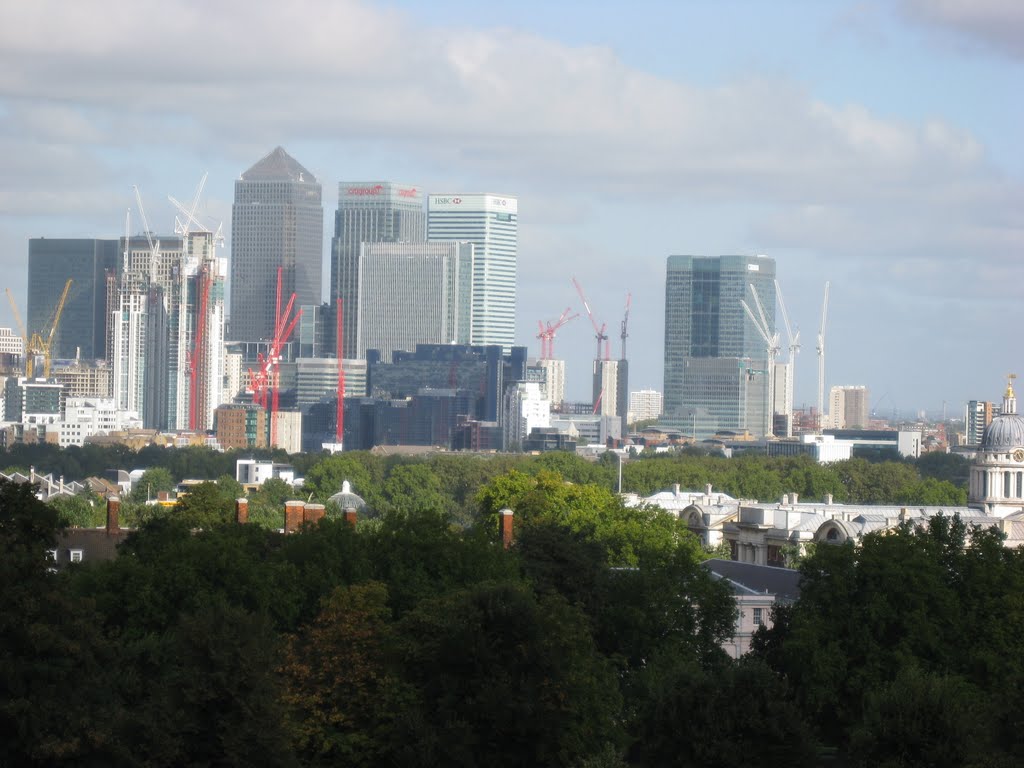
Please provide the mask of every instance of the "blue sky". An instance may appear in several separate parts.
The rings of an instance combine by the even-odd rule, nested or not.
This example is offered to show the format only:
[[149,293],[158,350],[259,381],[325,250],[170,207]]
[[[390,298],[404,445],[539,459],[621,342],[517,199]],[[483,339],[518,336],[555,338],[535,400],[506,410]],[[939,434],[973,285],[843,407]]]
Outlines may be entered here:
[[[1024,257],[1022,62],[1024,58],[1024,4],[1011,0],[772,2],[386,2],[95,2],[71,5],[45,0],[0,8],[0,261],[14,294],[24,297],[27,238],[37,236],[118,236],[139,184],[153,228],[168,233],[174,224],[167,194],[184,200],[208,170],[204,215],[229,225],[233,179],[280,144],[323,181],[328,229],[338,180],[379,178],[409,181],[431,191],[495,191],[520,197],[519,341],[536,350],[536,323],[579,305],[569,277],[579,277],[601,322],[617,329],[628,289],[633,294],[630,346],[632,388],[661,388],[665,258],[670,254],[764,253],[775,257],[791,317],[802,331],[796,403],[817,398],[814,347],[824,281],[831,280],[826,384],[867,384],[880,410],[960,409],[967,398],[998,399],[1006,372],[1023,371]],[[586,398],[593,345],[589,323],[581,317],[559,333],[555,352],[568,359],[570,396]]]

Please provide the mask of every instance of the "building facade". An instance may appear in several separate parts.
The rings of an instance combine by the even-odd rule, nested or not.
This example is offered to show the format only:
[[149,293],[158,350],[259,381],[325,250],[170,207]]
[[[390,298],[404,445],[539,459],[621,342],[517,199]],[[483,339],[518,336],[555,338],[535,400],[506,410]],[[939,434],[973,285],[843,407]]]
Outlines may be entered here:
[[629,411],[628,420],[631,424],[640,421],[647,421],[659,418],[662,414],[663,404],[663,397],[661,392],[651,389],[644,389],[630,392],[629,399]]
[[378,349],[385,360],[396,350],[413,351],[417,344],[464,344],[469,342],[471,321],[474,248],[473,244],[448,241],[424,243],[364,243],[360,245],[356,302],[358,309],[356,358],[365,359],[367,349]]
[[249,169],[236,181],[232,211],[231,274],[231,338],[240,341],[256,341],[270,339],[274,336],[278,268],[282,268],[282,305],[295,292],[295,306],[320,304],[323,228],[322,188],[316,177],[282,149],[278,147]]
[[335,213],[335,226],[331,249],[331,277],[330,306],[335,308],[337,299],[342,299],[343,331],[343,357],[357,358],[358,319],[361,308],[359,293],[361,244],[367,243],[423,243],[426,237],[426,216],[423,206],[423,192],[414,185],[383,181],[352,181],[339,183],[338,207]]
[[106,276],[108,272],[116,272],[120,265],[118,240],[33,238],[29,240],[28,267],[27,334],[39,333],[46,339],[54,311],[68,279],[72,281],[51,348],[51,357],[95,359],[106,357],[106,323],[107,305]]
[[471,242],[474,246],[474,257],[470,341],[472,345],[500,345],[507,350],[514,344],[515,324],[518,233],[518,202],[516,197],[491,194],[431,194],[428,198],[427,223],[427,240],[449,240]]
[[998,407],[994,407],[993,402],[985,401],[971,400],[967,402],[965,413],[965,436],[966,444],[970,446],[978,446],[981,442],[985,430],[995,415],[999,413]]
[[701,439],[723,431],[748,431],[762,436],[769,431],[771,404],[767,401],[769,375],[765,345],[740,301],[752,302],[750,290],[755,290],[765,311],[770,333],[775,330],[775,261],[768,256],[731,256],[714,257],[670,256],[667,261],[664,357],[664,420]]
[[867,429],[869,425],[870,414],[869,397],[869,390],[863,385],[855,386],[834,386],[830,389],[829,400],[830,415],[829,422],[832,429]]

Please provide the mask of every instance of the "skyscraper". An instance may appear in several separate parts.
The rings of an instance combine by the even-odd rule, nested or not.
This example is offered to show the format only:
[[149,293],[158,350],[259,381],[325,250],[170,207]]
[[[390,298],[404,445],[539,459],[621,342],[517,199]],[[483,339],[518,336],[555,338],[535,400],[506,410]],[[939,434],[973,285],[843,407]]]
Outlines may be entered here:
[[453,240],[471,242],[474,246],[473,306],[470,335],[473,345],[501,344],[507,350],[514,344],[516,288],[518,214],[517,198],[492,194],[440,195],[431,194],[428,199],[427,226],[428,240]]
[[356,358],[365,359],[366,349],[379,349],[382,359],[390,360],[393,350],[414,351],[418,344],[468,344],[470,331],[474,246],[468,243],[438,241],[427,243],[362,243],[360,249],[357,293],[358,305]]
[[833,429],[866,429],[869,425],[870,414],[869,393],[868,389],[862,385],[854,386],[833,386],[830,391],[829,399],[830,409],[830,424]]
[[357,358],[357,323],[361,306],[358,292],[360,256],[360,244],[365,243],[423,243],[426,237],[426,217],[424,212],[422,191],[412,185],[383,181],[369,182],[339,182],[339,199],[332,242],[330,307],[334,308],[339,297],[343,302],[343,357]]
[[231,287],[231,338],[242,341],[257,341],[271,338],[274,334],[277,278],[277,269],[282,268],[282,302],[294,292],[296,296],[295,306],[320,305],[323,231],[322,189],[314,176],[281,148],[277,148],[242,174],[235,184],[235,197],[232,210]]
[[72,281],[51,349],[52,358],[73,358],[78,354],[85,359],[105,358],[106,354],[106,323],[107,305],[106,272],[118,270],[120,262],[118,240],[34,238],[29,241],[28,267],[27,330],[30,336],[34,333],[49,334],[48,324],[68,279]]
[[665,363],[664,406],[665,420],[701,439],[722,430],[748,430],[757,435],[767,434],[771,407],[767,400],[767,378],[769,374],[765,345],[742,306],[741,301],[751,302],[751,285],[761,300],[771,333],[775,328],[774,260],[764,256],[722,256],[718,257],[670,256],[667,261],[664,358]]

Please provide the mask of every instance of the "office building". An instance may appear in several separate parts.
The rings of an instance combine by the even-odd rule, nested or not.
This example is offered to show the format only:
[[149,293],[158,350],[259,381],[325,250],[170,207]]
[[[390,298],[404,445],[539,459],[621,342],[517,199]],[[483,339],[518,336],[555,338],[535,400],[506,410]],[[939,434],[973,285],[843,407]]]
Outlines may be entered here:
[[219,406],[215,411],[215,424],[217,442],[224,449],[267,448],[269,443],[268,415],[265,409],[257,405],[234,404]]
[[51,358],[71,358],[96,359],[106,357],[106,319],[107,307],[106,274],[118,270],[120,265],[118,240],[33,238],[29,240],[27,309],[26,328],[29,336],[37,332],[45,339],[49,332],[54,313],[68,279],[72,281],[51,348]]
[[829,423],[833,429],[867,429],[869,425],[869,390],[864,386],[833,386],[830,391],[829,399],[830,411]]
[[706,257],[675,255],[667,259],[664,358],[664,421],[701,440],[720,432],[747,431],[760,436],[768,433],[772,408],[768,400],[768,369],[765,345],[740,301],[752,302],[751,287],[756,291],[765,312],[771,334],[775,331],[775,260],[764,256],[736,256]]
[[564,360],[558,359],[545,358],[536,361],[535,367],[544,370],[544,383],[543,396],[550,401],[552,407],[557,409],[565,399],[566,373],[566,365]]
[[428,240],[450,240],[470,242],[474,245],[474,268],[470,341],[472,345],[500,345],[508,351],[514,342],[516,295],[518,216],[517,197],[490,194],[431,194],[428,198],[427,227]]
[[414,351],[417,344],[468,344],[470,332],[474,247],[470,244],[448,241],[424,243],[363,243],[360,247],[357,289],[357,344],[355,358],[365,359],[367,349],[378,349],[383,359],[390,359],[394,350]]
[[544,396],[540,384],[536,382],[521,382],[507,388],[505,395],[505,412],[503,420],[504,436],[503,446],[505,450],[519,450],[534,429],[548,429],[551,425],[550,401]]
[[278,267],[282,268],[282,305],[295,292],[295,307],[321,303],[321,276],[323,229],[322,188],[316,177],[278,146],[269,154],[243,173],[235,183],[235,195],[232,210],[231,275],[231,339],[248,342],[271,339],[274,333]]
[[343,301],[343,357],[356,358],[360,304],[358,291],[360,272],[360,246],[364,243],[423,243],[426,236],[426,215],[424,211],[422,191],[413,185],[385,181],[365,182],[339,182],[339,198],[331,249],[331,274],[330,307],[336,307],[337,298]]

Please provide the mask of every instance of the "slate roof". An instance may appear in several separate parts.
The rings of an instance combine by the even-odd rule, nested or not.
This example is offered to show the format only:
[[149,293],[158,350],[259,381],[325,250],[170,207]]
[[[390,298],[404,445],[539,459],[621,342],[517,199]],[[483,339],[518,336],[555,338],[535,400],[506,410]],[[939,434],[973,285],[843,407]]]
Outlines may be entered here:
[[255,164],[241,175],[242,180],[250,181],[257,180],[283,180],[297,182],[317,183],[317,179],[314,175],[286,152],[282,147],[279,146]]
[[737,594],[763,594],[773,595],[778,599],[785,602],[792,602],[799,598],[801,574],[796,570],[715,558],[700,564],[716,578],[723,579],[729,582]]

